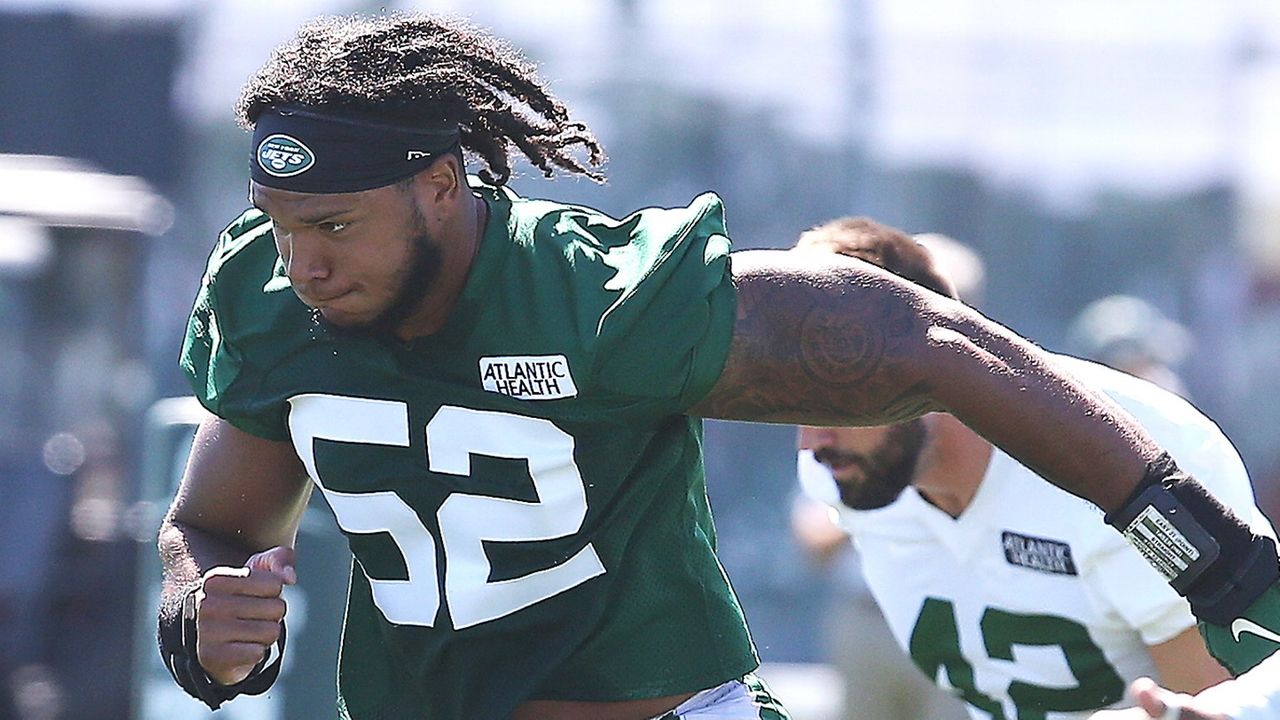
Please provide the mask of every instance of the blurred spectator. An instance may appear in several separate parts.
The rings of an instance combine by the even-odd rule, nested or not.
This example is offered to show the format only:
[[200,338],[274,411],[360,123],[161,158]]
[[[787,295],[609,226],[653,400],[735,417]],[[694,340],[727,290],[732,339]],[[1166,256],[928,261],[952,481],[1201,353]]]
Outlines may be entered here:
[[1096,300],[1084,308],[1073,322],[1068,332],[1068,353],[1093,360],[1152,382],[1166,389],[1186,397],[1186,388],[1176,369],[1189,350],[1191,340],[1189,332],[1182,325],[1166,316],[1149,303],[1137,297],[1116,294]]

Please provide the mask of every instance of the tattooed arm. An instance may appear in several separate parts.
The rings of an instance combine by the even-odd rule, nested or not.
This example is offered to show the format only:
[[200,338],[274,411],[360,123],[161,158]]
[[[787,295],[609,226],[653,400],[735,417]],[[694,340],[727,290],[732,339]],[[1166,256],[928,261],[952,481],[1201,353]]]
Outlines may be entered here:
[[1055,369],[1047,355],[1027,341],[962,304],[929,291],[860,260],[834,254],[750,250],[733,254],[733,272],[740,299],[730,355],[717,385],[689,413],[710,418],[815,425],[869,425],[889,423],[940,409],[951,413],[1048,480],[1109,510],[1122,504],[1160,450],[1130,416]]

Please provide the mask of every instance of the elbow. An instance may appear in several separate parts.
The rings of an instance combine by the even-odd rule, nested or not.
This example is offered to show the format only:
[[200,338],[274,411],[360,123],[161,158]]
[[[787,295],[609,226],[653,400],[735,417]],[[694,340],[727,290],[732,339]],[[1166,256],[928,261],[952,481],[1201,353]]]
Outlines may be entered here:
[[966,315],[971,312],[966,308],[960,308],[956,311],[943,313],[933,317],[923,332],[918,352],[912,354],[919,362],[913,370],[919,379],[918,387],[929,395],[938,410],[949,408],[944,398],[950,391],[955,390],[962,378],[973,377],[974,373],[989,374],[1004,374],[1011,370],[1009,359],[990,343],[981,323]]
[[971,333],[960,318],[947,315],[935,319],[926,329],[924,335],[924,344],[927,352],[939,352],[949,354],[962,352],[974,346],[971,337]]
[[961,351],[969,352],[980,351],[984,348],[994,348],[1012,341],[1016,336],[1010,331],[959,300],[947,299],[930,305],[930,324],[927,334],[930,343],[939,349],[954,353]]
[[925,332],[921,351],[917,356],[922,359],[921,370],[931,387],[936,385],[954,373],[957,363],[971,363],[976,358],[988,364],[994,361],[995,357],[985,353],[973,336],[972,331],[959,323],[945,321],[929,326]]
[[167,514],[160,524],[157,536],[157,549],[164,565],[169,565],[170,560],[183,556],[186,552],[188,545],[185,530],[180,523],[173,519],[172,514]]

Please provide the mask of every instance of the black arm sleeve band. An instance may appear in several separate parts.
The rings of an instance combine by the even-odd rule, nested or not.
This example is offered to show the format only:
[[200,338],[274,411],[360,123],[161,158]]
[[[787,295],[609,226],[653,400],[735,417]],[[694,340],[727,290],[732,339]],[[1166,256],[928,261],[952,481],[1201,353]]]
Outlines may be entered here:
[[1210,495],[1202,485],[1181,470],[1170,456],[1163,454],[1148,466],[1146,475],[1124,505],[1106,515],[1106,521],[1119,530],[1170,583],[1172,587],[1187,598],[1195,615],[1201,620],[1224,626],[1237,617],[1280,577],[1280,567],[1275,544],[1270,538],[1257,535],[1231,511]]
[[210,678],[197,659],[197,630],[195,610],[195,595],[197,588],[192,588],[184,595],[180,612],[176,613],[161,612],[158,629],[159,650],[165,666],[181,688],[216,711],[222,703],[242,694],[257,695],[264,693],[273,685],[279,674],[286,641],[285,624],[281,621],[279,638],[273,647],[244,680],[229,686],[219,684]]

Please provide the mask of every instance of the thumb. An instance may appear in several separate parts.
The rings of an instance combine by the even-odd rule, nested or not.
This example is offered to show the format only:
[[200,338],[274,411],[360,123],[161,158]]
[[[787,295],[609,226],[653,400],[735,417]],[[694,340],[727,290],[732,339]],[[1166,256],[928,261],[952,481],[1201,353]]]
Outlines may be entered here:
[[269,572],[277,576],[285,585],[294,585],[297,581],[295,566],[295,552],[292,547],[284,546],[277,546],[255,554],[249,557],[244,566],[252,570],[257,570]]

